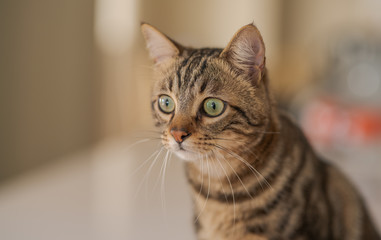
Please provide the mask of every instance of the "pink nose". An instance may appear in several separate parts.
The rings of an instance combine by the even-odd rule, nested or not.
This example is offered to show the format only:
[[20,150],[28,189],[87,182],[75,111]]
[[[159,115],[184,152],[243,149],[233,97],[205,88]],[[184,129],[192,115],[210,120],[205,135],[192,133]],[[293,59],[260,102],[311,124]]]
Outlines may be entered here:
[[185,131],[172,129],[170,132],[171,134],[174,138],[177,143],[181,143],[187,138],[191,135],[191,133],[185,132]]

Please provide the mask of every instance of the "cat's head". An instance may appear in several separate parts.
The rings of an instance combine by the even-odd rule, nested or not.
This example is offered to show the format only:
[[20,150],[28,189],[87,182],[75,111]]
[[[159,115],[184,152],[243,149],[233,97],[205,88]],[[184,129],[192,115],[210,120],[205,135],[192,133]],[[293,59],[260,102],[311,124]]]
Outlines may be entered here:
[[153,27],[147,24],[142,24],[142,31],[145,38],[150,55],[155,64],[155,83],[152,96],[152,110],[156,126],[162,130],[162,141],[165,147],[175,153],[181,158],[187,160],[194,160],[205,157],[218,154],[241,152],[250,146],[259,142],[269,124],[271,113],[271,103],[267,90],[267,85],[265,77],[265,47],[259,31],[254,25],[250,24],[240,28],[228,44],[225,49],[213,49],[209,48],[197,49],[184,47],[175,42]]

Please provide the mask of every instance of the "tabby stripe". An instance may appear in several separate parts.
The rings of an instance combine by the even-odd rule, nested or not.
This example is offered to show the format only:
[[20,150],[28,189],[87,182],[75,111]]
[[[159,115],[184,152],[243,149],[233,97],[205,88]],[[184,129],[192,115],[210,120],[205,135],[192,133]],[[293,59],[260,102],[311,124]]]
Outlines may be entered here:
[[[279,175],[280,170],[282,169],[283,163],[284,161],[279,162],[277,160],[276,163],[277,164],[275,168],[273,167],[271,172],[267,173],[262,180],[257,182],[257,185],[253,186],[248,189],[250,193],[255,193],[259,192],[259,188],[262,188],[262,182],[265,186],[266,184],[266,179],[268,183],[272,183],[273,182],[275,177]],[[246,178],[247,177],[251,177],[253,173],[253,171],[251,168],[247,167],[244,172],[240,172],[239,175],[240,178],[243,182]],[[269,147],[273,142],[274,137],[270,136],[269,135],[266,139],[265,143],[266,143],[265,147]],[[234,175],[229,181],[233,184],[238,181],[239,181],[239,178]],[[265,165],[261,166],[261,170],[266,170],[266,168],[270,162],[271,161],[267,161],[266,160]],[[260,160],[257,155],[254,155],[257,153],[253,153],[256,163]],[[256,164],[257,168],[259,167]],[[251,164],[250,162],[247,163]]]
[[287,225],[289,221],[290,216],[296,208],[297,205],[294,202],[292,205],[291,203],[286,212],[279,221],[276,230],[277,228],[277,232],[282,233],[284,232],[285,228]]
[[[307,224],[304,219],[307,219],[304,217],[303,219],[299,219],[297,220],[297,224],[293,225],[291,225],[290,221],[290,217],[292,213],[296,208],[296,207],[300,205],[300,204],[294,202],[290,204],[287,205],[291,206],[286,213],[279,222],[277,227],[277,231],[282,233],[286,231],[286,226],[288,226],[287,232],[288,231],[289,232],[292,228],[294,233],[299,231],[299,227],[304,229]],[[314,181],[310,179],[306,179],[308,180],[303,180],[303,183],[301,188],[302,190],[302,197],[304,200],[303,207],[298,215],[302,216],[306,214],[310,206],[309,204],[311,197]],[[310,223],[313,224],[315,223]]]
[[174,117],[175,113],[173,112],[171,115],[171,117],[169,121],[169,125],[171,123]]
[[192,81],[189,85],[190,88],[193,88],[195,84],[195,83],[203,73],[207,66],[208,59],[212,58],[210,57],[215,57],[216,53],[218,53],[222,50],[218,49],[211,49],[207,48],[201,50],[201,55],[204,55],[204,58],[199,62],[201,62],[199,69],[198,69],[196,74],[192,79]]
[[262,234],[267,230],[267,226],[264,224],[256,224],[258,225],[248,226],[246,227],[246,231],[252,234]]
[[189,60],[192,56],[192,55],[196,53],[196,51],[194,51],[188,56],[190,57],[185,58],[182,62],[178,68],[176,75],[177,74],[178,85],[178,89],[182,88],[181,87],[181,74],[182,70],[187,64]]
[[205,79],[202,84],[200,88],[199,93],[202,94],[206,88],[207,85],[209,81],[209,79]]
[[[306,178],[301,188],[304,201],[304,206],[300,214],[298,215],[302,216],[302,219],[298,219],[300,220],[295,222],[298,224],[292,226],[292,224],[287,230],[289,233],[290,229],[293,229],[289,234],[290,239],[295,239],[298,235],[302,235],[305,234],[306,230],[312,226],[316,226],[317,222],[313,220],[311,221],[313,222],[308,222],[305,220],[311,219],[316,219],[315,214],[311,210],[310,200],[314,184],[314,181],[305,176],[304,177]],[[303,146],[308,147],[309,145],[308,141],[300,131],[298,131],[298,135],[300,136],[302,142],[301,146]],[[293,123],[289,120],[288,119],[288,124],[292,124]],[[320,170],[319,172],[324,172],[324,170]],[[312,216],[307,216],[308,213],[308,215],[313,214]],[[329,224],[329,228],[331,227]]]
[[322,185],[321,183],[323,194],[324,192],[324,197],[325,203],[327,207],[328,213],[328,219],[326,219],[326,223],[328,228],[328,235],[331,240],[333,237],[333,216],[334,212],[332,208],[331,204],[329,200],[328,189],[327,185],[330,181],[329,176],[327,173],[327,163],[323,162],[321,162],[320,165],[320,171],[322,174]]
[[[235,120],[236,121],[233,121],[227,124],[221,131],[222,132],[226,130],[231,130],[241,135],[242,135],[246,136],[250,134],[248,134],[243,131],[242,130],[235,127],[232,127],[233,124],[233,126],[235,125],[239,125],[239,126],[243,125],[244,122],[243,121],[239,121]],[[234,114],[232,118],[236,117],[235,116]]]
[[[192,82],[191,81],[190,76],[200,64],[200,63],[203,58],[201,56],[197,56],[190,60],[190,62],[186,68],[184,72],[183,82],[186,83]],[[187,88],[189,88],[188,85]]]
[[229,130],[237,134],[245,136],[250,135],[237,128],[230,126],[228,126],[226,127],[221,131],[224,131]]
[[293,185],[303,169],[305,165],[306,161],[306,152],[307,151],[303,150],[299,162],[297,169],[292,173],[290,178],[285,184],[281,190],[269,201],[268,202],[265,206],[253,209],[249,214],[247,219],[249,219],[260,216],[266,215],[275,208],[280,201],[284,198],[292,193],[292,189]]
[[307,222],[309,219],[313,221],[316,219],[315,215],[312,219],[310,215],[307,218],[307,213],[310,212],[311,205],[309,205],[311,198],[312,191],[313,185],[314,182],[310,179],[305,182],[302,187],[302,190],[304,202],[304,206],[301,213],[297,214],[299,215],[301,219],[296,220],[296,224],[292,225],[290,225],[289,219],[285,220],[289,223],[289,227],[286,231],[291,232],[287,235],[291,238],[289,239],[294,239],[297,235],[304,234],[304,233],[310,225],[316,225],[316,222]]
[[173,78],[172,76],[169,80],[169,91],[171,92],[172,91],[173,83]]
[[[245,190],[240,192],[234,192],[233,194],[229,193],[220,192],[214,193],[209,192],[209,199],[213,199],[220,202],[225,203],[231,203],[229,204],[243,202],[247,200],[251,200],[251,196],[258,197],[269,188],[262,188],[267,185],[266,180],[270,184],[274,183],[279,176],[282,169],[283,169],[284,161],[280,161],[274,169],[263,178],[259,181],[255,181],[253,185],[247,188],[250,195]],[[200,184],[196,183],[189,179],[189,182],[196,192],[200,192],[200,194],[205,198],[207,197],[208,193],[205,187],[203,189]],[[248,167],[244,173],[239,175],[242,181],[247,176],[251,176],[251,174],[254,174],[250,168]],[[238,177],[234,176],[230,179],[230,183],[232,184],[239,181]]]
[[[247,188],[250,195],[245,191],[239,192],[234,192],[234,195],[221,192],[214,194],[209,193],[209,198],[214,199],[220,202],[226,202],[230,203],[237,202],[242,202],[251,199],[251,195],[257,197],[266,190],[262,187],[267,184],[266,181],[270,184],[274,183],[279,175],[283,167],[284,161],[280,161],[276,166],[272,171],[267,174],[264,178],[259,181],[255,181],[253,185]],[[247,167],[245,172],[239,174],[241,181],[243,181],[247,176],[251,176],[251,174],[254,174],[251,169]],[[194,191],[199,191],[202,185],[194,183],[190,180],[190,185],[196,190]],[[273,142],[274,136],[268,136],[266,142],[265,146],[267,147]],[[230,183],[233,184],[239,181],[238,177],[234,175],[230,180]],[[207,194],[206,190],[200,192],[206,199],[208,192]],[[284,146],[280,155],[282,155],[286,149]],[[262,168],[265,169],[267,164]]]
[[[257,159],[262,161],[258,161],[257,166],[259,168],[263,167],[264,161],[270,154],[274,152],[274,149],[276,149],[276,145],[275,147],[271,147],[272,144],[278,142],[276,140],[278,136],[277,135],[264,133],[263,135],[264,137],[259,144],[257,148],[259,149]],[[281,151],[284,152],[285,148],[284,146],[279,150],[283,150]],[[265,162],[269,162],[267,161],[265,161]]]
[[205,58],[203,62],[202,61],[201,66],[199,70],[198,71],[198,72],[193,78],[190,84],[188,85],[190,85],[189,88],[193,88],[195,84],[195,83],[203,73],[207,66],[207,62],[208,58]]
[[[253,195],[256,198],[260,197],[260,195],[267,191],[270,187],[265,187],[263,186],[267,186],[267,181],[270,185],[273,184],[277,180],[280,174],[279,174],[283,168],[284,161],[279,161],[281,162],[277,164],[277,167],[266,176],[259,181],[254,181],[254,184],[250,187],[245,187],[247,188],[250,195],[246,192],[246,190],[239,192],[234,192],[234,196],[233,194],[226,194],[225,198],[225,194],[221,193],[217,196],[217,200],[224,202],[226,202],[226,197],[229,203],[238,203],[250,200]],[[249,173],[253,174],[253,173],[248,167],[247,173]],[[257,179],[256,176],[255,179]],[[233,201],[234,198],[234,202]]]
[[199,218],[198,220],[196,216],[193,218],[195,219],[194,223],[194,227],[197,234],[201,229],[201,225],[199,221]]
[[242,109],[236,106],[230,105],[233,109],[234,109],[240,114],[244,117],[247,123],[248,124],[255,127],[257,127],[261,124],[255,124],[250,121],[250,119]]
[[[272,124],[270,126],[263,134],[264,137],[268,137],[268,135],[270,139],[267,139],[267,141],[262,141],[258,147],[257,148],[263,151],[260,152],[260,153],[262,157],[264,156],[268,156],[268,152],[270,151],[273,152],[273,148],[272,150],[269,146],[274,140],[275,137],[275,139],[279,137],[280,131],[279,134],[275,132],[276,130]],[[290,138],[292,137],[288,136],[289,138],[285,144],[289,143],[291,139]],[[284,146],[283,144],[283,148],[284,150]],[[269,132],[266,132],[267,131]]]
[[182,76],[181,78],[183,82],[182,83],[188,82],[186,81],[188,80],[185,76],[186,74],[190,75],[188,74],[193,71],[194,66],[192,65],[196,65],[197,67],[199,60],[199,58],[201,58],[198,51],[193,51],[188,58],[187,62],[180,70],[182,74]]

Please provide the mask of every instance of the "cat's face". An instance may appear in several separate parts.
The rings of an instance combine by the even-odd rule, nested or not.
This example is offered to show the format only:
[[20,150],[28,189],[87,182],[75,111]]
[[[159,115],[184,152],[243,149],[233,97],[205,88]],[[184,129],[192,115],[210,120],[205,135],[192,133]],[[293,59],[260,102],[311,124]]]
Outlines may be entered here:
[[[185,49],[170,40],[155,29],[148,25],[143,25],[142,29],[147,41],[150,52],[156,63],[156,80],[152,97],[152,110],[156,126],[162,130],[162,141],[165,147],[186,160],[195,160],[213,155],[224,154],[228,151],[235,152],[242,149],[260,140],[261,132],[268,125],[269,109],[270,105],[265,86],[261,80],[264,69],[264,47],[258,31],[252,24],[241,29],[236,35],[225,50],[219,49]],[[245,39],[237,39],[242,31],[250,31],[241,34]],[[248,42],[247,36],[253,38],[254,43]]]

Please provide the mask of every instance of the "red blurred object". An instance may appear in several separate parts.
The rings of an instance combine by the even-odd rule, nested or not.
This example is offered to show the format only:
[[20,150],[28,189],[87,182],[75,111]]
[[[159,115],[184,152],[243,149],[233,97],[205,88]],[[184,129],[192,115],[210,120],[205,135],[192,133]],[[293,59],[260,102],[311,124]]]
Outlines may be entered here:
[[307,136],[312,142],[324,146],[336,143],[346,145],[355,145],[372,143],[381,139],[381,109],[366,107],[345,105],[332,98],[323,97],[315,100],[305,106],[301,117],[302,125]]

